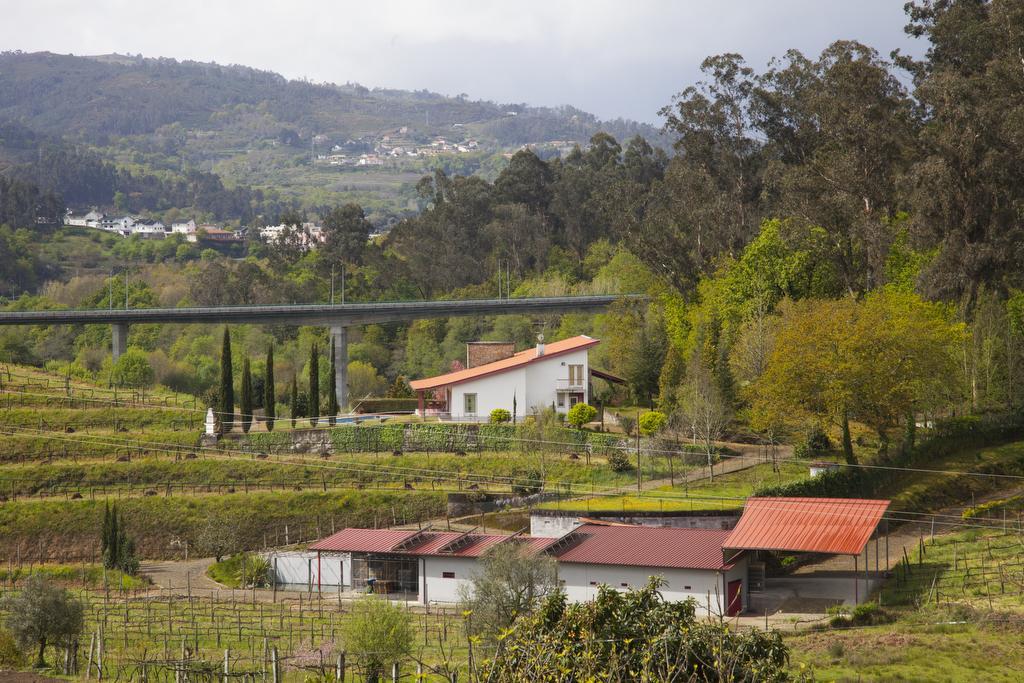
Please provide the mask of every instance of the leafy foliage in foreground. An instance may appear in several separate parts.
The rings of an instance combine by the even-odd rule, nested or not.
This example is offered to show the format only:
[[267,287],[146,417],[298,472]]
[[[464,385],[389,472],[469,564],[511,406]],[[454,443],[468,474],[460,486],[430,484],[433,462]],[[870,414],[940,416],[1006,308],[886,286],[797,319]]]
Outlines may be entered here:
[[536,615],[518,621],[504,637],[493,661],[484,662],[481,679],[499,682],[589,680],[618,681],[634,680],[753,681],[769,682],[791,680],[786,671],[790,655],[778,632],[753,631],[748,634],[735,633],[725,624],[697,620],[694,601],[666,602],[658,591],[662,581],[653,577],[645,588],[622,593],[604,585],[592,602],[569,605],[563,591],[550,596]]

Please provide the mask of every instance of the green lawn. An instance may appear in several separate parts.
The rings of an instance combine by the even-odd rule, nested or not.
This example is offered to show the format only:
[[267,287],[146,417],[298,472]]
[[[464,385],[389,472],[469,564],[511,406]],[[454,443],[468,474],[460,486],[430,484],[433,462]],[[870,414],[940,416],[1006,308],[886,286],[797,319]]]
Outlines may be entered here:
[[892,624],[852,629],[836,629],[786,636],[785,640],[791,651],[791,660],[794,671],[812,671],[816,680],[844,682],[889,681],[919,681],[960,683],[1020,681],[1020,662],[1024,660],[1024,644],[1016,627],[977,623],[947,623],[965,621],[962,613],[925,612],[913,614]]
[[593,511],[672,511],[734,509],[741,508],[745,498],[750,496],[759,486],[797,481],[810,475],[807,462],[784,461],[778,465],[777,471],[771,464],[762,464],[730,474],[716,476],[714,482],[705,480],[687,485],[667,486],[645,491],[640,494],[631,494],[549,502],[541,506],[550,509],[567,509]]

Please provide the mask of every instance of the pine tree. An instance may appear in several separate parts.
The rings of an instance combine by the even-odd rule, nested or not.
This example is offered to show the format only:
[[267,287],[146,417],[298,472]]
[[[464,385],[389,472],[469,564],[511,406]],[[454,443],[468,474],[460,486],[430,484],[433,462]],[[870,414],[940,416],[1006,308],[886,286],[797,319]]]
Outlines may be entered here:
[[293,375],[291,386],[290,399],[290,403],[291,425],[293,429],[296,427],[296,418],[299,417],[297,409],[298,405],[298,394],[296,378]]
[[266,360],[265,378],[264,385],[264,404],[267,432],[273,431],[276,409],[276,392],[274,380],[274,348],[272,342],[268,348]]
[[242,427],[243,432],[247,434],[250,429],[253,417],[253,408],[254,400],[252,384],[250,360],[245,356],[243,363],[240,404]]
[[317,424],[319,413],[319,358],[317,346],[314,342],[311,347],[309,365],[309,399],[308,403],[310,424],[314,428]]
[[335,341],[332,337],[331,341],[328,404],[327,410],[329,418],[329,423],[333,426],[336,421],[336,417],[339,411],[339,407],[337,399],[336,362],[335,347]]
[[220,390],[220,410],[221,434],[230,431],[233,425],[234,407],[233,374],[231,352],[231,343],[228,326],[224,328],[221,363]]

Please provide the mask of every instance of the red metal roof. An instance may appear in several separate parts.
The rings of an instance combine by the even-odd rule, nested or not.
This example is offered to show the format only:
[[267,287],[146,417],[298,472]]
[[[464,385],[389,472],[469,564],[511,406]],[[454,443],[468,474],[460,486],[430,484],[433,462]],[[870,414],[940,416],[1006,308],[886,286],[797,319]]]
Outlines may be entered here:
[[724,542],[724,547],[731,549],[770,550],[856,555],[862,551],[888,508],[890,501],[865,499],[760,497],[748,499],[739,522]]
[[417,530],[407,530],[369,529],[346,528],[311,545],[309,550],[356,552],[387,552],[404,541],[418,534]]
[[559,562],[667,568],[681,568],[714,570],[727,569],[733,565],[723,562],[722,546],[729,531],[615,525],[584,524],[571,532],[571,541],[564,549],[558,546],[562,538],[535,537],[449,532],[345,529],[310,546],[311,551],[324,551],[393,554],[417,556],[479,557],[498,544],[505,542],[518,542],[535,553],[550,549]]
[[599,343],[599,340],[583,335],[547,344],[543,355],[538,357],[536,347],[519,352],[508,358],[466,369],[437,376],[411,381],[410,385],[413,390],[426,390],[456,384],[492,374],[523,366],[555,356],[579,350],[588,348]]
[[611,526],[586,524],[575,529],[578,539],[567,550],[554,553],[559,562],[685,569],[724,570],[733,566],[723,561],[723,542],[730,532],[723,530],[691,528],[652,527],[636,526]]
[[492,547],[511,538],[507,535],[494,535],[452,532],[359,529],[347,528],[311,545],[309,550],[320,551],[399,554],[417,556],[439,556],[478,557]]

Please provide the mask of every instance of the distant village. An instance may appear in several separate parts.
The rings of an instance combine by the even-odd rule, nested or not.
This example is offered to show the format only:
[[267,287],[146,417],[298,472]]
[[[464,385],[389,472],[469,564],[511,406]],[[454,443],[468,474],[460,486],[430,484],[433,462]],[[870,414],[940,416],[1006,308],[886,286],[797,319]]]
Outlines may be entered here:
[[298,226],[282,224],[250,229],[246,227],[230,230],[214,224],[198,224],[193,220],[166,225],[161,221],[145,219],[129,215],[115,217],[96,210],[77,216],[71,212],[66,213],[64,224],[69,226],[90,228],[126,237],[136,236],[141,239],[163,239],[175,235],[183,235],[187,242],[196,243],[202,239],[208,242],[225,243],[238,243],[247,239],[252,231],[256,232],[263,241],[274,244],[290,234],[303,248],[314,248],[325,240],[323,227],[312,222],[306,222]]
[[[456,142],[442,136],[436,136],[428,143],[411,139],[408,127],[404,126],[396,130],[378,137],[372,136],[340,142],[332,146],[330,152],[315,155],[317,163],[333,166],[343,166],[360,167],[381,166],[390,161],[405,159],[420,159],[452,154],[466,154],[483,150],[481,143],[473,138]],[[557,140],[520,146],[520,148],[548,149],[562,156],[567,155],[579,142]],[[317,144],[330,143],[326,136],[318,136],[313,140]],[[517,150],[504,150],[503,156],[510,158]],[[463,124],[453,124],[453,128],[459,128]]]

